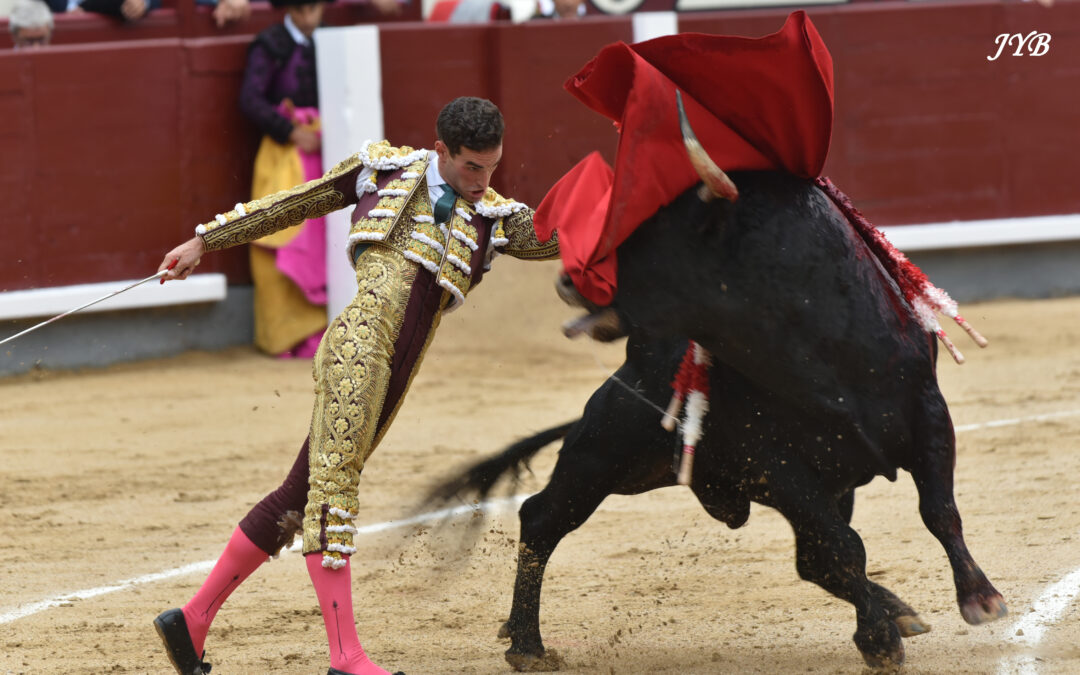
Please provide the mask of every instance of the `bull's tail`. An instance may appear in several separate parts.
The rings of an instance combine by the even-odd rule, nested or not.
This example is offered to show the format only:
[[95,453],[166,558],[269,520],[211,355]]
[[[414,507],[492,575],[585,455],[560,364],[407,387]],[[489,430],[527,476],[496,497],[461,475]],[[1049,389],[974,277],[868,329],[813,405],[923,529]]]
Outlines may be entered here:
[[489,495],[497,482],[509,473],[516,482],[523,470],[531,472],[528,463],[544,447],[566,436],[570,430],[579,420],[571,422],[545,430],[510,445],[497,455],[473,464],[458,474],[451,477],[433,488],[425,499],[424,504],[443,503],[456,499],[476,499],[482,501]]
[[817,185],[832,201],[842,213],[897,285],[923,328],[940,339],[957,363],[963,363],[964,357],[950,340],[937,320],[936,313],[940,312],[950,317],[967,332],[980,347],[985,347],[987,342],[959,313],[957,304],[945,291],[934,286],[920,268],[913,263],[887,240],[885,236],[856,209],[849,198],[827,178],[817,178]]

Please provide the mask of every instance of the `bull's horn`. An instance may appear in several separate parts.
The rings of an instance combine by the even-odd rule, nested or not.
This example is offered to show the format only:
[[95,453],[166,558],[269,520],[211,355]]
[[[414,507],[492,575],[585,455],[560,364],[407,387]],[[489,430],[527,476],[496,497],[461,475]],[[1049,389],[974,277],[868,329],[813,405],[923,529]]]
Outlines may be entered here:
[[686,115],[682,99],[681,92],[677,90],[676,94],[682,135],[690,160],[696,171],[703,181],[707,190],[699,190],[699,195],[705,202],[717,197],[733,202],[738,199],[738,190],[732,181],[710,157],[698,140],[692,128]]

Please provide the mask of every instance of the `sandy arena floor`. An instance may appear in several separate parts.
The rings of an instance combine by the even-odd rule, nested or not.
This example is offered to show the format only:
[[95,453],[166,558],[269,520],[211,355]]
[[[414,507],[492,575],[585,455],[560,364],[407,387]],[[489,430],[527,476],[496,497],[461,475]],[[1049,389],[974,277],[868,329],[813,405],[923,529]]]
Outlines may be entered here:
[[[242,515],[284,476],[306,432],[312,388],[309,363],[267,359],[246,348],[74,373],[40,373],[0,381],[0,673],[171,673],[150,620],[159,612],[188,600]],[[969,359],[962,367],[943,357],[939,374],[958,429],[957,496],[970,549],[1010,605],[1011,615],[992,625],[968,627],[957,610],[946,555],[919,520],[914,487],[906,473],[894,484],[879,479],[857,493],[855,524],[867,544],[870,574],[918,609],[934,630],[907,642],[907,673],[1080,673],[1080,374],[1080,298],[967,305],[964,313],[992,342],[981,352],[954,327],[946,327]],[[541,619],[546,645],[560,650],[570,673],[861,673],[865,669],[853,643],[854,611],[796,575],[791,530],[776,513],[756,507],[746,527],[733,531],[707,517],[686,489],[673,488],[640,496],[612,498],[556,551],[548,572]],[[621,348],[562,339],[558,324],[569,315],[550,292],[554,267],[502,259],[465,308],[447,318],[397,422],[366,468],[361,493],[364,525],[402,519],[432,484],[469,461],[493,453],[516,438],[576,417],[590,392],[621,362]],[[373,660],[411,675],[508,672],[496,632],[509,610],[518,528],[513,507],[487,517],[480,540],[467,551],[459,543],[465,517],[438,531],[426,525],[394,526],[359,538],[353,582],[360,636]],[[300,555],[289,553],[262,568],[224,605],[206,643],[215,674],[325,673],[328,660],[321,621]],[[557,455],[554,447],[542,453],[523,492],[540,489]]]

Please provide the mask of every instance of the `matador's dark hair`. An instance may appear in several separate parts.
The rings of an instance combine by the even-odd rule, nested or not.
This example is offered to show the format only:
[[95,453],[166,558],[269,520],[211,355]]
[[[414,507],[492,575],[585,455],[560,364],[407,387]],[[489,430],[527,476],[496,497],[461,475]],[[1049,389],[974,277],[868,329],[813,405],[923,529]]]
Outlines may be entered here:
[[504,131],[504,123],[502,115],[497,106],[489,100],[473,97],[459,97],[444,106],[437,117],[436,130],[437,138],[445,144],[452,155],[458,154],[462,147],[475,151],[482,151],[494,148],[501,145]]

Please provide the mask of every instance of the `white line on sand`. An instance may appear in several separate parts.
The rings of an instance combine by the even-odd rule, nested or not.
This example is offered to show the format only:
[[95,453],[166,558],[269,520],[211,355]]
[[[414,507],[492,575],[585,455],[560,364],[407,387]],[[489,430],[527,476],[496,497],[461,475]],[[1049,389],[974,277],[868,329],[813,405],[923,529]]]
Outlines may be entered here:
[[[0,612],[0,625],[8,623],[62,605],[132,588],[141,585],[165,580],[199,572],[208,572],[213,566],[216,560],[207,560],[160,572],[144,575],[121,581],[105,586],[68,593]],[[452,518],[463,515],[496,510],[521,503],[529,495],[518,495],[488,501],[473,505],[466,505],[428,513],[405,519],[377,523],[357,528],[359,534],[371,534],[407,526]]]
[[[1047,588],[1035,603],[1030,612],[1019,620],[1012,629],[1012,640],[1030,649],[1040,642],[1048,626],[1056,622],[1080,591],[1080,568],[1065,576],[1062,580]],[[180,576],[210,570],[215,561],[210,560],[190,564],[177,568],[121,581],[114,584],[70,593],[17,607],[0,613],[1,625],[65,604]],[[383,522],[357,528],[359,534],[370,534],[397,528],[502,508],[506,506],[520,504],[528,496],[518,495],[473,505],[466,505],[420,515],[407,519]],[[1080,415],[1080,409],[955,426],[958,433]],[[1027,654],[1003,658],[999,664],[998,675],[1033,675],[1038,672],[1036,657]]]
[[[1056,622],[1075,599],[1080,591],[1080,569],[1077,569],[1047,588],[1035,602],[1030,611],[1016,622],[1009,632],[1009,640],[1022,645],[1030,650],[1039,644],[1048,627]],[[1037,659],[1031,654],[1021,654],[1015,656],[1003,658],[999,665],[998,675],[1031,675],[1038,672]]]
[[1069,411],[1062,411],[1018,418],[996,420],[980,423],[961,425],[955,427],[955,432],[961,432],[972,431],[987,428],[991,428],[1016,425],[1028,422],[1040,422],[1060,418],[1080,415],[1080,410],[1073,410]]
[[[1040,642],[1048,626],[1054,624],[1080,591],[1080,568],[1067,575],[1061,580],[1045,589],[1028,613],[1017,621],[1009,631],[1009,640],[1021,645],[1030,651]],[[1080,410],[1070,410],[1025,417],[996,420],[987,422],[955,426],[955,432],[961,432],[1016,425],[1027,422],[1038,422],[1080,415]],[[1039,671],[1037,658],[1030,654],[1019,654],[1002,658],[998,666],[997,675],[1036,675]]]
[[0,616],[0,625],[55,607],[67,604],[77,600],[83,600],[149,583],[197,572],[207,571],[211,569],[215,561],[211,560],[189,564],[181,567],[124,580],[111,585],[77,591],[17,607],[12,610],[4,611]]

